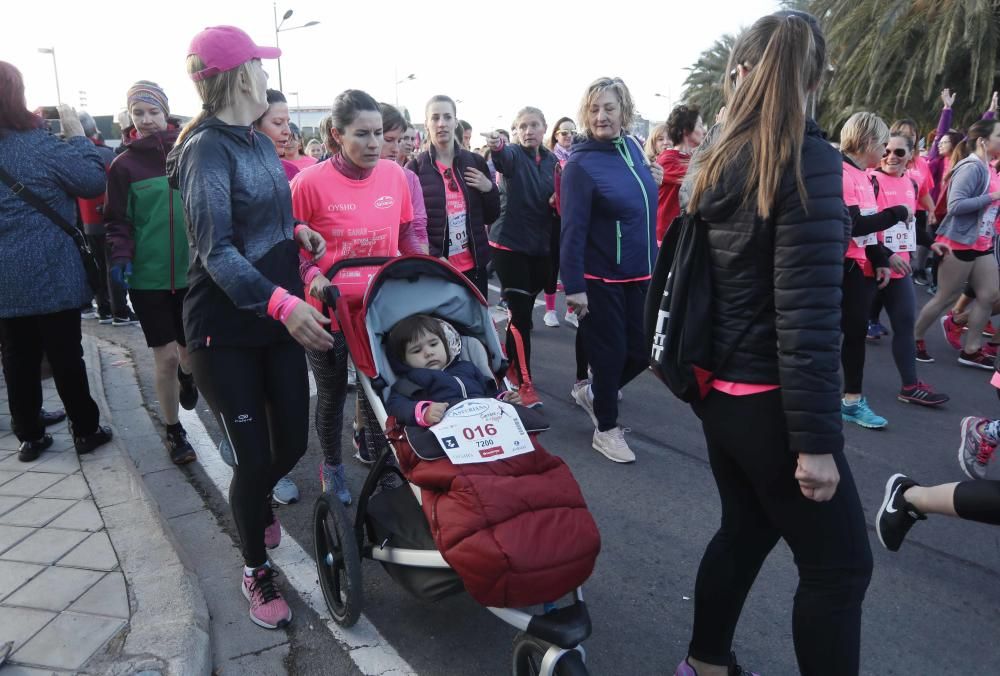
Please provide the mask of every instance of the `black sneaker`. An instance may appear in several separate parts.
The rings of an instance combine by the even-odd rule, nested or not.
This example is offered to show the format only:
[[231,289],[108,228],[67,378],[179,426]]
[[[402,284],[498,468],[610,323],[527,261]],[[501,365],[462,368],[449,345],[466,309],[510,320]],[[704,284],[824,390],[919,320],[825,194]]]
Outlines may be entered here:
[[171,460],[176,465],[182,465],[187,464],[196,460],[196,453],[186,437],[186,433],[183,428],[173,431],[168,431],[166,435],[166,442],[168,447]]
[[890,551],[898,551],[907,533],[916,521],[927,519],[926,515],[919,512],[903,498],[903,493],[910,488],[919,484],[903,474],[894,474],[887,482],[883,502],[877,514],[875,526],[878,537],[883,546]]
[[88,435],[83,435],[79,436],[72,432],[74,446],[78,455],[86,454],[107,443],[112,439],[112,430],[108,427],[99,425],[96,431]]
[[99,313],[98,320],[99,324],[104,325],[108,325],[113,323],[114,319],[113,315],[110,313]]
[[926,348],[926,344],[924,340],[916,340],[916,361],[923,363],[934,363],[934,359],[928,352]]
[[198,400],[198,392],[192,374],[185,374],[182,369],[178,365],[177,376],[180,384],[179,399],[180,405],[186,410],[194,410]]
[[133,311],[129,310],[128,311],[126,316],[114,316],[111,323],[115,327],[131,326],[139,322]]
[[44,433],[41,439],[34,441],[25,441],[20,444],[18,458],[20,462],[33,462],[38,458],[42,451],[51,446],[53,442],[52,436]]
[[950,397],[943,393],[935,392],[931,386],[918,380],[916,384],[909,386],[903,386],[896,398],[902,402],[916,404],[931,407],[939,406],[949,401]]
[[60,423],[66,418],[66,412],[62,409],[57,409],[50,412],[42,408],[41,410],[39,419],[44,428]]

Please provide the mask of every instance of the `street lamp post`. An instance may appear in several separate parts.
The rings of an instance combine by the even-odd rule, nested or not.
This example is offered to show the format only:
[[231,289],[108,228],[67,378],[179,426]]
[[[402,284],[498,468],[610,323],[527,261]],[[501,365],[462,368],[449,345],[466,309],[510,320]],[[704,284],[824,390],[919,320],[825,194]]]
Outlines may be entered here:
[[[402,79],[397,80],[395,84],[395,104],[398,109],[399,103],[399,98],[398,93],[399,89],[399,85],[405,82],[414,80],[416,78],[415,74],[411,73]],[[398,77],[398,71],[395,76]]]
[[38,53],[51,54],[53,63],[57,96],[57,103],[62,104],[60,90],[55,48],[53,47],[47,48],[38,48]]
[[[280,47],[279,42],[279,33],[298,29],[311,27],[319,24],[319,21],[310,21],[302,25],[282,29],[283,23],[293,15],[293,10],[289,9],[283,13],[280,23],[278,20],[276,2],[273,3],[273,12],[275,36],[275,47]],[[280,55],[277,59],[277,63],[279,83],[279,90],[283,90],[283,85]]]
[[302,127],[301,118],[301,109],[299,97],[299,92],[295,91],[296,92],[288,92],[288,95],[295,96],[296,101],[297,119],[298,126],[301,132]]

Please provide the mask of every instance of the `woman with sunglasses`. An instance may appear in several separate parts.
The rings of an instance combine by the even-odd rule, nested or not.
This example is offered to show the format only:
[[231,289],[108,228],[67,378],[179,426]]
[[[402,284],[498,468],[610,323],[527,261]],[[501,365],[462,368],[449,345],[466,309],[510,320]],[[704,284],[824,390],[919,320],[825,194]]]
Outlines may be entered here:
[[991,165],[1000,157],[1000,123],[995,120],[979,120],[971,126],[966,139],[959,143],[955,150],[956,155],[969,154],[955,165],[945,179],[948,183],[948,211],[937,231],[937,241],[949,245],[952,255],[942,258],[938,270],[938,292],[923,308],[916,321],[915,334],[918,361],[934,362],[927,351],[924,339],[927,329],[955,302],[968,282],[977,296],[968,317],[963,348],[958,358],[960,364],[976,368],[993,369],[994,357],[981,350],[982,332],[1000,295],[997,260],[993,256],[993,243],[1000,204],[1000,177]]
[[461,147],[456,137],[458,122],[455,103],[449,96],[437,95],[430,99],[425,108],[425,122],[430,143],[428,149],[409,162],[406,167],[419,177],[427,213],[427,231],[430,254],[447,260],[473,282],[485,299],[488,295],[486,266],[490,256],[486,227],[494,222],[500,214],[500,198],[497,186],[490,177],[490,171],[484,158]]
[[842,341],[841,358],[844,374],[844,393],[841,405],[842,420],[870,429],[882,429],[889,423],[871,410],[862,390],[868,320],[877,288],[883,288],[889,283],[892,269],[901,274],[908,268],[899,256],[891,259],[889,250],[878,241],[877,233],[900,222],[908,223],[912,215],[910,208],[901,204],[880,211],[868,171],[880,165],[889,137],[889,131],[884,121],[873,113],[861,112],[851,116],[841,130],[841,145],[843,173],[843,197],[851,218],[850,236],[844,262],[842,294]]
[[[893,357],[903,385],[897,397],[899,401],[926,406],[939,406],[950,400],[946,394],[936,392],[928,385],[917,379],[913,331],[916,314],[916,299],[911,278],[910,257],[918,245],[929,247],[938,255],[943,256],[950,252],[946,244],[934,242],[924,229],[918,228],[914,218],[907,222],[899,222],[878,234],[879,241],[891,252],[890,263],[892,270],[889,281],[878,294],[887,312],[893,329],[892,342]],[[898,132],[891,133],[880,167],[871,173],[878,209],[885,210],[898,205],[905,205],[913,214],[916,210],[920,185],[906,172],[914,151],[911,137]]]

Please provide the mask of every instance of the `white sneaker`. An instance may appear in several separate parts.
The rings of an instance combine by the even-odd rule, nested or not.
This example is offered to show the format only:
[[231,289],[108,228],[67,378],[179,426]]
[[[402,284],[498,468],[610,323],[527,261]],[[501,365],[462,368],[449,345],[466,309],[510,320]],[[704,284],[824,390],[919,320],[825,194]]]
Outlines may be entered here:
[[567,310],[567,311],[564,317],[564,321],[575,328],[579,328],[579,321],[577,315],[571,310]]
[[544,314],[543,321],[546,326],[555,328],[560,326],[560,324],[557,313],[553,310],[549,310]]
[[353,360],[349,359],[347,365],[347,385],[348,389],[352,389],[356,388],[357,384],[357,374],[356,369],[354,365]]
[[595,430],[592,444],[593,448],[612,461],[620,463],[630,463],[635,462],[636,458],[634,453],[629,447],[624,438],[623,429],[619,426],[604,432]]
[[590,385],[589,381],[583,381],[574,385],[571,394],[576,403],[588,413],[595,427],[599,424],[593,407],[593,397],[590,391]]

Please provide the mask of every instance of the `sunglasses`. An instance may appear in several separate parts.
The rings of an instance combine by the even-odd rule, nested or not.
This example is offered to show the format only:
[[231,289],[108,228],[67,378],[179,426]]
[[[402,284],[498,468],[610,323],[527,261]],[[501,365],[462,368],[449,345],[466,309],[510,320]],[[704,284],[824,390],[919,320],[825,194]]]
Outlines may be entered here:
[[459,188],[457,182],[456,182],[451,168],[447,168],[444,172],[444,177],[448,182],[448,189],[453,192],[458,192]]
[[906,149],[898,148],[891,150],[886,148],[883,155],[883,158],[887,157],[892,154],[899,158],[903,158],[907,155],[908,151]]

